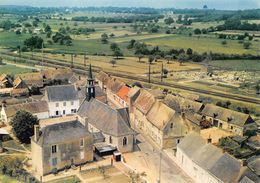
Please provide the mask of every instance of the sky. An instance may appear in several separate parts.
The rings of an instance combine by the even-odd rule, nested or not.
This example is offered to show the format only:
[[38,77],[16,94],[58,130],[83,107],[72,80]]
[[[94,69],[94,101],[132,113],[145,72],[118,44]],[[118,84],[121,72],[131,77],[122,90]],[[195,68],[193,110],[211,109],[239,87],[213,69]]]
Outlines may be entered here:
[[75,6],[79,7],[94,6],[106,6],[127,7],[143,7],[166,8],[202,8],[205,3],[209,8],[222,9],[236,10],[241,9],[247,9],[260,8],[260,0],[0,0],[0,5],[19,5],[42,6],[47,7],[56,6],[54,7],[61,6],[66,6],[71,7]]

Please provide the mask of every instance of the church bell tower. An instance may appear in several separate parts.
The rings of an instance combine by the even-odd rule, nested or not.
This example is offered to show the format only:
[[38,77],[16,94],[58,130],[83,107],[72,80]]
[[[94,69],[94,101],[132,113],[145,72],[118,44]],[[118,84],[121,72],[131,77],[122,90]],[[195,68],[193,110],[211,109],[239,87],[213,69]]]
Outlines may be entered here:
[[93,77],[91,63],[89,67],[89,72],[87,80],[86,93],[86,98],[89,102],[91,99],[91,98],[95,98],[95,86],[94,79]]

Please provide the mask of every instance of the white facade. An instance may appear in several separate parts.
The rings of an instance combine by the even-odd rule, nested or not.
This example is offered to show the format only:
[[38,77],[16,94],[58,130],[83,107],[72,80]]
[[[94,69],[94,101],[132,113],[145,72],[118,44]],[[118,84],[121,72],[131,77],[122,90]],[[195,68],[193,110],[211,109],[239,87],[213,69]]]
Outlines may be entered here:
[[66,101],[56,101],[58,102],[51,101],[53,102],[48,101],[48,103],[50,114],[51,117],[55,117],[68,115],[75,114],[79,108],[80,104],[79,99],[78,100]]
[[178,166],[182,168],[182,170],[186,173],[193,179],[195,183],[223,183],[223,182],[215,177],[205,170],[199,166],[184,153],[183,153],[181,149],[177,148],[176,159],[177,157],[177,162]]

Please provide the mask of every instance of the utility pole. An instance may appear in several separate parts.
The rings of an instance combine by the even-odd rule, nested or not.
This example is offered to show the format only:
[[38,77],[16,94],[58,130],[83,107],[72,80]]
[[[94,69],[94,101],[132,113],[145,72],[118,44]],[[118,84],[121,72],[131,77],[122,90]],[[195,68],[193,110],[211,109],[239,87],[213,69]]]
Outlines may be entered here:
[[148,75],[149,79],[149,84],[151,80],[150,76],[151,78],[150,74],[151,76],[151,63],[149,61],[149,71]]
[[161,164],[162,154],[160,150],[160,157],[159,170],[159,176],[157,182],[158,183],[162,182],[161,181]]
[[42,53],[42,61],[41,66],[42,64],[42,69],[43,71],[43,67],[44,57],[44,52],[43,51],[44,43],[42,41],[42,51],[41,49]]
[[74,56],[75,55],[71,54],[71,68],[73,68]]
[[21,46],[19,46],[19,60],[21,63]]
[[164,76],[163,69],[163,64],[162,62],[161,75],[161,82],[163,82],[163,74]]
[[86,52],[84,55],[84,67],[86,67]]

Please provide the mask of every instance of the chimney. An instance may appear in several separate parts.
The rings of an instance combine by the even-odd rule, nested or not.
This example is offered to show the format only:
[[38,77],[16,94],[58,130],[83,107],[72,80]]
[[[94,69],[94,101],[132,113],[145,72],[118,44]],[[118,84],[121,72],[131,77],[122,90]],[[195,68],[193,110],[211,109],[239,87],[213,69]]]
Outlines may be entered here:
[[241,162],[241,167],[247,166],[247,162],[246,159],[242,159]]
[[34,136],[35,140],[34,138],[35,142],[37,142],[39,138],[39,134],[40,126],[38,125],[34,125]]

